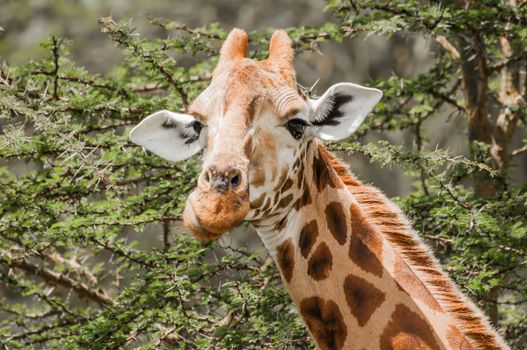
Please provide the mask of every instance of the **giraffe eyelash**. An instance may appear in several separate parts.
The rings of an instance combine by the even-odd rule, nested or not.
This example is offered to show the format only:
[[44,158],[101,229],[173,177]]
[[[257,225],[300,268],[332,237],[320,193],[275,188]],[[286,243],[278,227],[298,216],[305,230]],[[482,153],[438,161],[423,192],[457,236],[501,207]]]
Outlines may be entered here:
[[162,124],[162,127],[168,128],[177,127],[178,123],[175,119],[173,119],[168,116],[167,116]]
[[192,137],[197,137],[205,126],[205,125],[197,120],[195,120],[183,126],[180,126],[177,121],[171,118],[166,118],[162,125],[163,127],[168,128],[182,128],[181,133],[185,138]]

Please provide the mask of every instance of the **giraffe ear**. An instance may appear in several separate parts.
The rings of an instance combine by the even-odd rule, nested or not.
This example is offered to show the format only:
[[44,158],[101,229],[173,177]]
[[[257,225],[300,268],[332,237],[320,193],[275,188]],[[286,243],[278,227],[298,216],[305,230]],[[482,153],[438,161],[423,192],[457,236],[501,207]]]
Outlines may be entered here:
[[220,52],[220,61],[226,61],[238,58],[242,58],[246,57],[247,50],[248,46],[248,36],[246,32],[242,30],[237,28],[233,28],[226,39],[222,45]]
[[377,89],[364,87],[356,84],[348,83],[340,83],[332,86],[317,100],[310,100],[311,109],[313,114],[311,116],[311,122],[315,127],[315,132],[318,137],[324,140],[333,141],[341,140],[347,137],[355,131],[360,125],[368,114],[382,97],[382,92]]
[[143,147],[161,157],[170,161],[177,162],[188,158],[200,151],[206,145],[206,129],[202,131],[203,125],[192,116],[187,114],[181,114],[172,112],[165,110],[161,110],[145,118],[135,127],[131,131],[129,135],[131,141]]
[[276,30],[273,34],[270,40],[269,49],[269,53],[268,60],[280,65],[288,67],[292,65],[294,56],[294,53],[291,40],[285,30]]

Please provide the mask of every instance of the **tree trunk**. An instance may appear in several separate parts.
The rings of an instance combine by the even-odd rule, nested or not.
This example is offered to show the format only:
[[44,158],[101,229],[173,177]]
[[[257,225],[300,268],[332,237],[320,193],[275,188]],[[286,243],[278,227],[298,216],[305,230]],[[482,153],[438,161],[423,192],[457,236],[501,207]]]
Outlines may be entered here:
[[[463,90],[466,103],[466,110],[468,122],[468,138],[470,150],[473,156],[477,156],[475,153],[479,147],[474,143],[483,143],[488,145],[492,145],[492,124],[487,112],[487,97],[488,79],[489,75],[485,53],[484,43],[480,33],[474,30],[471,37],[461,36],[459,37]],[[496,195],[500,186],[496,179],[494,179],[486,172],[481,171],[473,173],[473,186],[475,195],[482,198],[487,197],[492,197]],[[497,302],[499,295],[499,287],[494,287],[489,293],[487,306],[489,318],[494,325],[497,325],[498,319],[498,306]],[[493,160],[492,168],[496,168],[499,164]]]

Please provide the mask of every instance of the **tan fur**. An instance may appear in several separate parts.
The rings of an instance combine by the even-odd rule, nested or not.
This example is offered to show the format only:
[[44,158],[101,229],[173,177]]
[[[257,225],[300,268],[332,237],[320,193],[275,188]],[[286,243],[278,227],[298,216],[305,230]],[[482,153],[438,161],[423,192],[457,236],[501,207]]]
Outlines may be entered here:
[[234,28],[229,34],[227,38],[223,44],[220,53],[220,61],[226,60],[230,60],[238,58],[243,58],[246,56],[248,44],[248,36],[246,32],[238,28]]
[[186,207],[184,214],[185,217],[189,215],[191,209],[198,219],[197,223],[185,219],[185,225],[200,236],[199,238],[205,240],[217,239],[221,234],[240,223],[245,217],[250,208],[247,198],[247,194],[230,193],[224,194],[219,194],[212,191],[202,192],[191,194],[190,201]]
[[287,34],[284,30],[276,30],[273,34],[270,41],[269,51],[269,55],[268,60],[276,63],[282,65],[291,65],[293,61],[294,54],[291,41]]

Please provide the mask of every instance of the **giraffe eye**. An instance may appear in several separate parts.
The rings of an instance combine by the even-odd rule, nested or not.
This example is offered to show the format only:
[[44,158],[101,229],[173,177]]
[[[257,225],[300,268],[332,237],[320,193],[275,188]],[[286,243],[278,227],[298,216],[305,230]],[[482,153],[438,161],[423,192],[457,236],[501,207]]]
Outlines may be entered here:
[[285,125],[288,130],[294,139],[298,140],[302,137],[308,124],[305,120],[297,118],[288,121]]

